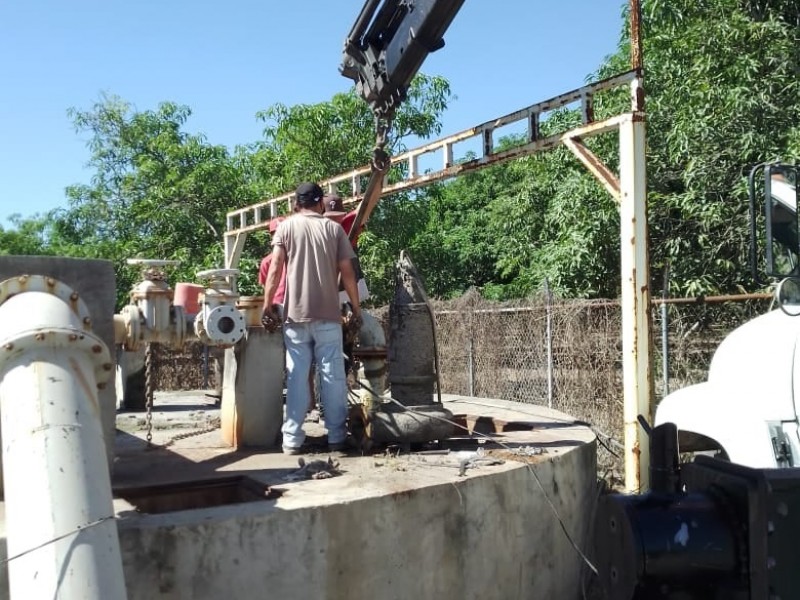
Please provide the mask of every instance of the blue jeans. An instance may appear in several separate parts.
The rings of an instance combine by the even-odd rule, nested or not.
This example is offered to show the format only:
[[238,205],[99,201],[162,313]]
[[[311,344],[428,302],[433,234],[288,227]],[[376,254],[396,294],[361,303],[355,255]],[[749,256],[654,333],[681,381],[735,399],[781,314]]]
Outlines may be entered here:
[[315,321],[307,323],[284,323],[283,330],[286,353],[287,383],[286,415],[282,428],[284,446],[296,448],[303,444],[305,437],[302,427],[310,401],[310,393],[308,381],[312,360],[316,362],[321,379],[320,392],[329,444],[343,443],[346,437],[347,389],[344,366],[342,329],[340,322],[326,321]]

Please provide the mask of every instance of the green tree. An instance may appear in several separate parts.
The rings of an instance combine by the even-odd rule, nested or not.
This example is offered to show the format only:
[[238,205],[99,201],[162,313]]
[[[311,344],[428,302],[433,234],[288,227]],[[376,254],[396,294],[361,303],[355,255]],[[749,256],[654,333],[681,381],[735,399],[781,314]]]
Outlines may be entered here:
[[67,191],[70,207],[53,213],[49,243],[53,250],[65,255],[99,257],[113,260],[117,263],[119,295],[122,299],[139,273],[124,266],[125,259],[135,257],[180,260],[175,277],[193,281],[195,270],[221,266],[221,243],[226,210],[245,198],[247,191],[238,160],[223,146],[209,144],[202,135],[187,133],[184,128],[191,114],[190,108],[167,102],[160,104],[156,110],[134,111],[129,104],[116,97],[104,96],[88,110],[71,109],[69,113],[78,132],[89,134],[90,166],[95,170],[91,184],[70,186]]
[[52,253],[48,247],[46,233],[49,220],[43,217],[35,217],[24,219],[17,213],[8,218],[13,228],[5,229],[0,226],[0,255],[44,255]]
[[[783,0],[679,0],[675,1],[651,0],[644,3],[643,13],[648,125],[648,178],[653,280],[660,278],[661,268],[669,262],[673,293],[690,295],[729,292],[753,288],[747,261],[748,220],[745,178],[752,165],[777,158],[796,160],[800,154],[800,81],[796,75],[800,66],[800,4]],[[623,35],[619,51],[599,70],[600,77],[622,69],[628,57],[629,40]]]
[[[252,153],[247,170],[261,197],[273,197],[290,191],[302,180],[321,180],[368,164],[375,144],[375,129],[372,115],[366,103],[351,89],[346,93],[336,94],[329,102],[289,107],[277,104],[259,113],[259,118],[265,123],[264,140],[251,146]],[[375,304],[387,302],[393,290],[393,266],[402,249],[412,247],[413,240],[428,219],[427,192],[395,195],[381,200],[359,242],[361,259]],[[452,95],[447,81],[441,77],[417,74],[410,87],[407,101],[400,106],[394,121],[389,151],[395,153],[402,151],[411,140],[427,139],[441,132],[440,117]],[[350,196],[351,190],[343,189],[339,193]]]
[[[643,13],[648,129],[647,157],[652,277],[659,285],[663,267],[669,262],[673,293],[692,295],[732,292],[754,287],[747,268],[748,216],[745,177],[754,163],[779,158],[796,160],[800,149],[800,80],[796,77],[800,64],[800,6],[784,0],[644,0]],[[420,245],[432,248],[428,269],[440,295],[460,293],[468,283],[482,287],[486,295],[502,298],[526,295],[540,287],[545,277],[560,294],[591,297],[616,296],[619,290],[619,226],[617,205],[566,149],[560,148],[454,181],[437,192],[430,224]],[[603,78],[629,69],[629,42],[625,23],[618,51],[607,59],[592,79]],[[600,117],[627,111],[630,104],[625,90],[596,97],[596,114]],[[589,146],[612,168],[618,167],[618,143],[614,135],[588,139]],[[552,132],[578,123],[577,111],[564,110],[553,115],[541,126]]]

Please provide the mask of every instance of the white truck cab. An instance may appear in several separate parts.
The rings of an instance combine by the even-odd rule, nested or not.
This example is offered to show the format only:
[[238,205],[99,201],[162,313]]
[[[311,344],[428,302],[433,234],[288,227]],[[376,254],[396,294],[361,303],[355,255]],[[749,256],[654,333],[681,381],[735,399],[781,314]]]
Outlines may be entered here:
[[764,223],[765,261],[764,273],[770,276],[794,275],[784,279],[776,289],[777,308],[742,325],[725,338],[713,356],[707,381],[678,390],[666,396],[656,408],[655,425],[671,422],[677,425],[681,452],[716,451],[719,457],[753,468],[800,467],[800,430],[798,414],[800,407],[800,283],[798,265],[800,250],[798,243],[796,180],[799,168],[779,165],[763,165],[765,204],[761,210],[756,209],[754,177],[751,173],[751,245],[751,254],[754,277],[762,282],[756,259],[757,219]]

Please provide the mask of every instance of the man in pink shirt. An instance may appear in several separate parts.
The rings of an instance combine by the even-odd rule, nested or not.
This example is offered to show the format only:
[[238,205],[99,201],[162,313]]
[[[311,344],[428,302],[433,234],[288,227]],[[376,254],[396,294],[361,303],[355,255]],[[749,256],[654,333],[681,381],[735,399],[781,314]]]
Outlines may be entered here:
[[[340,224],[348,237],[358,210],[347,212],[344,209],[343,201],[339,195],[335,193],[324,194],[323,201],[325,211],[323,215],[331,220]],[[351,239],[351,245],[356,254],[353,260],[353,267],[356,277],[359,297],[359,301],[364,301],[370,298],[370,294],[357,255],[357,247],[358,239],[364,228],[362,224],[355,236]],[[347,303],[348,299],[343,287],[340,286],[339,296],[342,304]]]
[[[272,258],[272,253],[268,253],[261,261],[258,278],[259,284],[266,287],[267,277]],[[282,271],[278,286],[274,296],[274,303],[278,304],[282,306],[284,302],[286,279],[286,271],[285,267]],[[277,217],[272,219],[269,223],[268,229],[271,236],[273,236],[279,225],[286,217]]]

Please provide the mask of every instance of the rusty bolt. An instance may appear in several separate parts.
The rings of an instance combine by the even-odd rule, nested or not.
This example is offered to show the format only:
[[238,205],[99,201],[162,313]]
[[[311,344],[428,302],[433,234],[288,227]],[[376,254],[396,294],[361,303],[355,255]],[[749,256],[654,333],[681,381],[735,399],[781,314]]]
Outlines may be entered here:
[[91,349],[93,353],[97,354],[102,352],[102,346],[98,344],[94,344]]
[[18,279],[19,283],[23,284],[27,281],[29,276],[27,275],[21,275]]
[[110,363],[104,363],[102,366],[102,368],[106,371],[110,371],[113,369],[113,365]]
[[68,339],[70,341],[75,341],[78,339],[78,335],[73,333],[71,334],[69,334]]
[[47,278],[46,279],[46,284],[50,287],[51,287],[55,286],[56,282],[55,278],[49,277]]
[[45,334],[40,332],[35,335],[35,339],[38,341],[41,341],[45,339]]
[[70,300],[73,301],[73,302],[78,300],[79,296],[80,295],[76,292],[74,290],[70,296]]
[[4,349],[8,351],[9,351],[13,350],[14,346],[12,343],[7,343],[4,345]]
[[97,387],[99,390],[103,390],[106,389],[107,385],[105,382],[99,382],[101,383],[97,383]]
[[89,317],[85,317],[83,320],[84,325],[88,328],[91,324],[91,320]]

